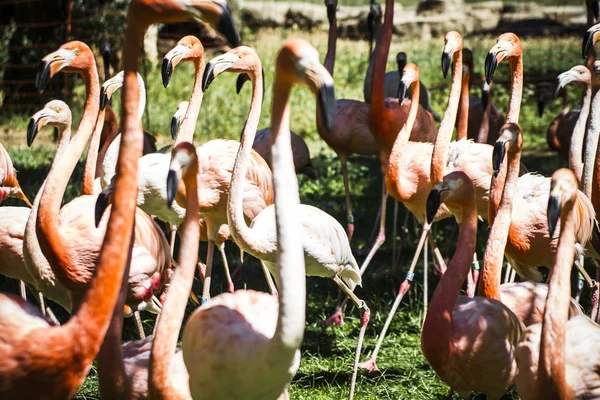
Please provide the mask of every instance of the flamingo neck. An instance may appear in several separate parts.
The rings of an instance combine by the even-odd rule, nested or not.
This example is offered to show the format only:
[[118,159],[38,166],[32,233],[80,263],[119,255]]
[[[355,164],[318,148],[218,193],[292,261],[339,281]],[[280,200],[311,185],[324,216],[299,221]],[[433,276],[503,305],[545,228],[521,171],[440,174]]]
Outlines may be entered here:
[[112,108],[108,105],[105,109],[105,119],[104,123],[99,146],[99,152],[97,158],[95,172],[95,178],[99,178],[102,174],[103,162],[110,144],[114,141],[118,134],[118,129],[116,117]]
[[460,232],[455,252],[446,272],[442,277],[433,295],[423,326],[421,340],[421,345],[424,355],[435,370],[444,369],[451,351],[450,347],[452,316],[457,299],[463,284],[469,272],[474,252],[477,232],[477,213],[474,190],[471,186],[467,191],[466,201],[461,202],[462,218],[460,226]]
[[198,249],[200,237],[200,227],[197,218],[199,211],[197,179],[198,171],[198,162],[194,153],[191,166],[187,169],[183,177],[186,188],[186,214],[180,230],[181,242],[178,267],[175,271],[170,282],[166,298],[162,307],[162,311],[157,322],[157,326],[152,344],[152,349],[150,357],[148,385],[150,398],[161,398],[166,399],[177,398],[177,390],[171,384],[170,373],[180,331],[193,281],[198,258]]
[[[379,46],[381,36],[382,26],[380,20],[376,20],[374,28],[373,36],[375,39],[375,52],[370,53],[369,58],[369,62],[366,74],[364,83],[363,92],[364,99],[366,103],[371,103],[371,93],[373,73],[375,55]],[[399,71],[400,78],[402,74],[402,71]]]
[[561,92],[562,106],[561,112],[560,114],[561,116],[565,116],[569,111],[570,110],[570,106],[568,97],[567,92],[565,87]]
[[335,61],[336,53],[337,31],[337,18],[335,14],[330,24],[328,34],[328,44],[326,56],[323,64],[327,70],[333,78],[334,72]]
[[137,76],[138,63],[145,31],[148,25],[140,23],[140,18],[134,17],[134,7],[130,7],[128,14],[128,22],[123,50],[124,82],[122,101],[121,131],[123,132],[116,174],[112,208],[107,225],[105,237],[98,257],[96,273],[75,314],[62,328],[68,331],[79,343],[78,347],[82,353],[82,357],[91,362],[98,352],[108,328],[122,288],[123,276],[127,272],[130,258],[137,196],[137,180],[138,160],[142,153],[142,144],[143,140],[141,124],[137,115],[140,98]]
[[581,182],[582,190],[592,201],[595,210],[599,210],[600,202],[598,199],[599,193],[598,189],[600,181],[599,180],[600,162],[596,157],[600,154],[597,152],[598,142],[598,135],[600,131],[600,91],[596,91],[591,102],[590,117],[589,123],[585,140],[585,146],[586,150],[584,156],[583,169]]
[[[54,273],[49,265],[47,260],[41,250],[36,231],[36,225],[39,207],[47,179],[42,184],[34,200],[25,228],[23,242],[23,257],[27,270],[31,272],[35,277],[35,281],[39,279],[52,282],[56,280]],[[71,135],[71,120],[69,124],[63,127],[59,128],[59,141],[53,162],[52,163],[49,174],[53,171],[58,160],[64,156],[69,144]]]
[[199,113],[203,98],[202,79],[205,67],[204,59],[203,56],[198,59],[194,59],[195,71],[195,78],[192,93],[190,99],[188,108],[185,115],[178,135],[174,143],[174,146],[182,142],[188,142],[193,143],[194,133],[195,128]]
[[511,59],[510,65],[511,73],[511,79],[510,94],[507,114],[506,123],[518,123],[519,118],[523,87],[523,63],[522,54],[519,54],[516,59]]
[[487,143],[489,134],[489,130],[491,114],[492,102],[492,83],[489,84],[488,91],[488,102],[483,114],[481,124],[479,130],[477,139],[477,143]]
[[70,253],[68,238],[61,236],[60,213],[61,203],[71,175],[85,148],[94,129],[99,110],[99,81],[95,61],[88,68],[81,72],[86,84],[87,97],[83,115],[77,131],[71,139],[64,157],[60,158],[55,167],[47,177],[39,208],[36,228],[40,246],[49,263],[60,282],[69,290],[82,290],[82,278],[79,272],[80,266],[75,263]]
[[104,126],[105,110],[100,110],[96,121],[96,125],[90,142],[85,165],[82,192],[83,195],[94,195],[94,182],[96,171],[96,166],[99,153],[99,148],[102,130]]
[[414,125],[418,113],[419,103],[420,87],[419,80],[416,80],[411,83],[411,88],[413,95],[412,100],[405,100],[410,101],[409,112],[407,119],[404,125],[397,136],[391,151],[385,172],[386,187],[389,193],[396,199],[402,199],[401,176],[400,166]]
[[560,236],[556,255],[554,268],[550,271],[548,293],[543,317],[540,350],[537,384],[536,389],[538,398],[551,399],[569,399],[574,397],[566,381],[565,360],[565,345],[566,327],[569,316],[571,267],[574,261],[574,248],[576,241],[576,218],[572,211],[574,201],[562,205]]
[[454,54],[452,78],[452,83],[447,107],[436,138],[432,155],[430,173],[430,180],[432,185],[442,182],[444,176],[450,144],[456,120],[458,105],[460,100],[462,80],[462,51],[456,51]]
[[[569,152],[569,167],[575,174],[577,178],[581,183],[581,188],[583,189],[582,175],[583,173],[583,164],[582,160],[583,144],[587,122],[590,111],[590,105],[592,96],[591,83],[586,85],[581,108],[580,113],[572,133]],[[591,146],[597,145],[598,135],[595,134],[596,143],[587,143]]]
[[457,134],[456,140],[459,141],[467,138],[468,127],[469,109],[469,89],[470,73],[468,68],[462,78],[461,91],[460,96],[459,109],[458,113]]
[[244,207],[243,202],[245,181],[251,157],[253,143],[254,141],[262,107],[263,87],[262,67],[259,65],[253,74],[250,74],[252,83],[252,96],[250,108],[247,120],[241,136],[241,141],[233,169],[232,174],[228,204],[228,223],[232,237],[236,240],[241,249],[258,257],[263,254],[268,247],[268,241],[261,235],[253,231],[246,223],[244,215]]
[[273,180],[275,195],[274,201],[278,244],[277,265],[279,279],[278,283],[279,295],[279,311],[276,330],[271,342],[270,351],[271,356],[278,360],[284,359],[288,361],[292,359],[300,345],[303,337],[305,320],[305,301],[306,297],[304,256],[301,242],[296,238],[301,226],[297,211],[300,203],[297,179],[295,174],[289,124],[290,116],[289,96],[291,88],[291,84],[280,76],[276,70],[273,94],[271,125]]
[[482,296],[500,301],[500,286],[502,266],[503,259],[511,222],[513,199],[517,186],[519,174],[521,151],[511,152],[507,153],[508,163],[506,173],[500,172],[496,178],[492,177],[492,182],[490,192],[490,205],[493,201],[497,201],[494,205],[496,209],[495,215],[488,215],[488,220],[491,227],[490,234],[486,246],[481,282],[479,286],[479,296]]
[[[379,41],[376,47],[373,64],[373,74],[371,82],[371,97],[370,117],[369,119],[373,121],[375,126],[379,126],[379,122],[385,112],[385,73],[393,31],[394,0],[386,0],[385,7],[384,21]],[[379,133],[377,128],[372,132],[376,135]]]

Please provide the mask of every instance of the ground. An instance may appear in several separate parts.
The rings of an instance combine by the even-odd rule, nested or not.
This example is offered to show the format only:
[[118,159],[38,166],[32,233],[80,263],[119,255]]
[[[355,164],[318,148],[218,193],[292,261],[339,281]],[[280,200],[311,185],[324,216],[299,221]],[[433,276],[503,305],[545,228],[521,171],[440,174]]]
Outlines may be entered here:
[[[359,327],[358,310],[348,306],[344,327],[325,327],[318,324],[335,309],[337,289],[331,280],[307,278],[307,322],[300,369],[290,387],[292,399],[343,399],[347,397],[351,365]],[[416,282],[405,298],[392,324],[378,360],[380,370],[377,374],[359,373],[356,399],[445,399],[449,389],[436,376],[421,354],[419,334],[423,318],[423,268],[421,263],[417,268]],[[341,221],[345,218],[344,195],[339,162],[317,135],[314,120],[315,105],[313,96],[306,89],[297,89],[292,96],[292,128],[309,142],[319,177],[316,183],[300,178],[301,198],[304,203],[316,205]],[[216,79],[206,93],[196,130],[195,144],[218,138],[238,138],[249,106],[250,89],[246,88],[240,95],[235,95],[235,76],[227,74]],[[0,120],[1,140],[12,156],[25,192],[31,200],[46,174],[54,152],[48,139],[52,131],[43,132],[32,150],[25,147],[25,130],[29,116],[4,116]],[[363,288],[356,293],[367,302],[372,312],[362,359],[366,359],[372,350],[397,290],[399,281],[392,279],[391,262],[392,214],[390,210],[388,221],[388,239],[365,275]],[[180,101],[188,98],[192,84],[192,68],[187,65],[177,66],[169,90],[162,87],[159,65],[147,65],[145,71],[148,90],[148,109],[143,121],[146,129],[160,135],[160,143],[167,143],[171,116]],[[536,85],[528,83],[525,87],[520,121],[524,129],[524,160],[529,169],[549,176],[555,169],[567,163],[546,149],[545,128],[560,111],[560,101],[552,101],[542,119],[537,116],[538,91]],[[364,157],[354,157],[349,160],[357,231],[351,245],[356,249],[367,247],[378,208],[381,179],[377,161]],[[544,76],[552,83],[558,74],[580,63],[580,37],[523,39],[525,79]],[[434,110],[442,116],[445,107],[450,81],[442,76],[440,65],[443,38],[425,42],[395,37],[389,57],[389,69],[395,68],[395,53],[400,50],[407,52],[410,61],[420,66],[422,80],[431,88]],[[339,40],[335,76],[337,98],[362,99],[363,81],[367,63],[368,44],[364,42]],[[269,122],[273,59],[282,41],[288,37],[304,37],[316,46],[324,57],[326,46],[326,33],[321,31],[312,33],[300,32],[287,33],[277,30],[244,36],[244,42],[255,47],[262,60],[266,74],[266,92],[260,127]],[[444,220],[433,229],[446,261],[451,258],[457,234],[456,223]],[[477,77],[482,75],[485,56],[496,40],[490,36],[465,37],[465,46],[473,50]],[[415,225],[411,217],[402,250],[398,275],[402,277],[416,245]],[[498,68],[493,101],[506,110],[508,66],[503,65]],[[267,289],[256,262],[244,271],[244,282],[236,282],[236,288]],[[96,372],[95,367],[77,395],[78,399],[99,399]],[[79,194],[83,163],[79,164],[67,194],[68,200]],[[76,121],[80,118],[84,90],[81,84],[71,102]],[[216,265],[213,295],[223,290],[222,269]],[[481,222],[477,253],[482,256],[488,228]],[[16,283],[0,277],[0,289],[18,292]],[[234,244],[227,243],[230,262],[237,263],[239,256]],[[430,268],[428,296],[432,293],[439,278]],[[131,320],[126,322],[125,340],[136,339]],[[146,333],[152,331],[154,317],[147,313],[145,320]],[[580,89],[569,91],[574,104],[579,104]],[[406,210],[401,206],[398,222],[403,223]],[[479,97],[478,85],[472,89],[472,97]],[[207,249],[203,243],[201,253],[203,259]],[[23,205],[9,199],[6,204]],[[60,319],[68,318],[57,310]],[[198,281],[195,290],[201,291]],[[118,110],[118,98],[114,105]],[[388,209],[393,210],[391,200]]]

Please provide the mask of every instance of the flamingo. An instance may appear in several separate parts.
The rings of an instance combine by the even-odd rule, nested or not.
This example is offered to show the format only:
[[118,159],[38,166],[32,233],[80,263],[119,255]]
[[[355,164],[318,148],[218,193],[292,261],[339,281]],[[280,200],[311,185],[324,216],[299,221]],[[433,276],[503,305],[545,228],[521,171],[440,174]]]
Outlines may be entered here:
[[559,241],[554,264],[549,277],[549,288],[544,315],[541,323],[529,327],[525,330],[523,339],[516,348],[516,354],[519,370],[516,382],[519,393],[522,399],[588,399],[600,397],[600,364],[597,355],[600,350],[600,327],[584,315],[569,319],[568,308],[570,293],[570,276],[575,254],[573,250],[577,242],[577,231],[578,217],[575,212],[579,196],[577,179],[573,172],[563,168],[553,173],[547,208],[549,236],[554,237],[559,219],[561,224]]
[[[75,306],[82,300],[92,278],[106,228],[106,218],[98,229],[94,223],[93,209],[97,197],[93,195],[82,195],[60,208],[61,203],[69,178],[85,147],[99,115],[99,91],[98,76],[93,55],[88,46],[81,42],[75,41],[62,45],[60,49],[44,57],[38,76],[39,89],[43,89],[49,78],[57,72],[63,70],[80,73],[84,78],[88,92],[84,113],[77,132],[71,141],[65,156],[60,159],[48,176],[40,202],[36,224],[37,236],[41,249],[59,280],[71,293],[72,300]],[[160,288],[170,266],[169,246],[161,230],[148,215],[138,209],[136,213],[136,225],[132,267],[129,272],[127,304],[135,311],[139,307],[146,308],[157,313],[157,308],[150,301],[154,292]],[[101,130],[95,129],[93,141],[99,136]]]
[[[218,248],[223,248],[223,243],[217,242],[228,237],[227,226],[227,204],[233,166],[239,146],[238,141],[217,139],[203,144],[197,148],[197,154],[200,164],[200,171],[198,177],[198,197],[200,201],[200,211],[206,225],[208,240],[208,249],[205,276],[202,293],[201,304],[205,304],[210,299],[210,288],[214,248],[216,242]],[[272,203],[272,193],[271,172],[263,157],[252,151],[251,166],[248,171],[247,180],[244,189],[244,212],[249,221],[253,220],[262,210]],[[202,89],[193,93],[191,102],[195,101],[195,97],[204,92],[210,83],[212,74],[208,66],[204,71],[202,79]],[[228,291],[233,292],[234,288],[227,263],[223,262],[228,285]],[[163,76],[169,79],[174,66],[163,70]],[[181,135],[181,131],[186,129],[184,120],[178,139]],[[179,197],[181,202],[186,193],[181,193]],[[225,252],[222,259],[226,260]],[[190,106],[187,113],[190,114]],[[212,64],[210,68],[216,67]]]
[[[207,306],[197,309],[190,317],[183,333],[183,355],[189,372],[192,395],[216,398],[274,399],[287,397],[285,389],[298,368],[300,355],[298,350],[302,340],[305,321],[305,274],[316,267],[315,259],[306,259],[306,243],[298,238],[298,234],[307,228],[307,221],[302,222],[305,207],[299,204],[298,187],[294,172],[289,129],[289,97],[292,86],[299,84],[310,88],[319,99],[318,104],[324,108],[322,116],[326,125],[333,121],[329,113],[334,110],[333,81],[330,75],[320,63],[317,51],[308,43],[300,39],[286,41],[277,57],[271,119],[273,150],[275,205],[264,210],[253,222],[251,229],[245,224],[242,200],[243,180],[248,166],[253,138],[258,122],[262,91],[260,62],[254,52],[246,47],[234,49],[212,61],[213,68],[207,67],[207,73],[217,75],[226,69],[248,73],[253,83],[253,95],[250,116],[245,127],[233,174],[228,216],[233,236],[237,241],[255,249],[256,240],[263,242],[262,253],[268,252],[269,264],[275,264],[275,274],[278,278],[279,297],[247,290],[221,294],[214,298]],[[321,235],[325,213],[318,215],[321,228],[314,234]],[[339,222],[334,232],[343,237],[344,231]],[[337,272],[326,268],[322,271],[329,276],[337,276]],[[255,234],[262,225],[261,234]]]
[[[391,71],[385,73],[384,88],[386,98],[397,98],[402,72],[408,61],[406,52],[398,52],[396,56],[397,70]],[[381,7],[378,3],[372,2],[370,6],[370,10],[368,16],[368,22],[369,30],[376,39],[377,46],[381,35],[382,23],[382,15]],[[423,82],[419,82],[420,90],[421,95],[419,99],[419,104],[433,116],[436,121],[440,120],[439,116],[434,113],[431,104],[431,95],[429,90]],[[364,99],[366,103],[370,103],[371,95],[371,84],[373,72],[374,59],[372,51],[370,51],[369,62],[363,87],[364,95]],[[412,92],[409,88],[407,92],[407,97],[412,99]]]
[[491,102],[491,87],[483,80],[482,95],[481,100],[470,100],[469,95],[469,89],[470,79],[474,71],[473,55],[470,49],[463,48],[462,52],[463,58],[463,72],[461,94],[456,124],[457,130],[457,140],[467,138],[475,140],[478,143],[484,143],[493,144],[496,140],[504,120],[504,117],[496,105]]
[[30,209],[32,205],[25,195],[21,188],[16,175],[16,171],[11,160],[10,156],[4,147],[0,143],[0,203],[9,197],[17,198],[25,202]]
[[[539,175],[527,174],[519,178],[514,196],[514,209],[519,211],[512,213],[505,254],[511,265],[522,278],[537,281],[541,281],[541,274],[537,269],[538,265],[552,267],[554,254],[556,251],[557,241],[548,236],[545,200],[550,189],[550,179]],[[507,60],[511,67],[511,84],[509,104],[507,114],[507,122],[518,122],[520,104],[522,93],[522,52],[519,38],[510,32],[499,36],[496,44],[490,51],[486,59],[486,80],[491,82],[496,67],[502,60]],[[591,201],[580,191],[576,205],[575,212],[579,219],[578,240],[578,251],[582,252],[584,248],[591,238],[594,225],[594,210]],[[490,198],[489,222],[493,223],[498,208],[500,204],[500,193],[494,198]],[[504,155],[502,144],[498,143],[499,148],[494,161],[494,170],[498,171]]]
[[[126,33],[124,66],[128,74],[123,97],[125,107],[123,124],[124,138],[117,170],[114,207],[107,225],[107,234],[99,254],[97,270],[89,289],[71,319],[64,326],[52,327],[28,304],[10,295],[0,294],[0,315],[5,323],[0,324],[0,344],[3,356],[0,361],[0,395],[4,398],[20,398],[61,399],[72,397],[85,378],[104,338],[118,296],[129,255],[135,215],[137,155],[141,153],[142,143],[141,129],[132,114],[137,102],[135,74],[145,29],[134,29],[141,19],[132,17],[146,8],[156,12],[157,8],[150,8],[141,1],[134,0],[129,7],[129,25]],[[78,55],[85,54],[81,49],[76,54],[68,46],[55,56],[58,60],[65,55],[73,55],[72,60]],[[91,126],[90,114],[87,110],[83,125]],[[167,0],[153,2],[154,6],[168,6]],[[186,14],[182,6],[178,4],[174,9]],[[146,16],[145,23],[152,23],[152,15]],[[154,15],[154,20],[161,14]]]
[[479,297],[471,298],[459,295],[463,283],[469,271],[476,240],[477,226],[477,212],[474,186],[468,175],[460,171],[454,171],[444,177],[441,183],[436,184],[429,195],[427,210],[427,219],[432,222],[440,203],[452,203],[451,208],[461,207],[461,215],[460,232],[455,253],[433,295],[423,326],[421,337],[421,347],[425,357],[441,379],[464,398],[470,398],[472,391],[484,392],[489,400],[500,399],[504,393],[510,389],[517,373],[517,366],[514,357],[514,351],[522,336],[524,327],[517,317],[503,304],[496,300]]
[[[299,175],[303,174],[313,180],[318,180],[317,173],[312,164],[311,159],[310,152],[306,143],[302,137],[291,131],[292,150],[294,155],[294,162],[296,174]],[[272,158],[270,144],[271,139],[270,128],[269,127],[258,130],[253,144],[253,148],[266,162],[270,169],[272,166]],[[186,112],[189,102],[183,100],[178,106],[176,113],[173,116],[171,124],[171,133],[172,137],[176,137],[179,127]],[[247,75],[242,74],[243,80],[238,80],[238,82],[245,82]],[[238,86],[238,94],[241,87],[242,86]]]
[[[579,115],[579,111],[575,110],[571,111],[567,91],[564,89],[558,92],[562,100],[562,106],[561,111],[557,117],[548,125],[546,138],[548,146],[550,150],[558,152],[562,155],[566,154],[566,150],[570,148],[570,135],[573,131],[575,125]],[[542,117],[546,102],[548,102],[550,96],[546,94],[541,94],[538,104],[538,113],[540,117]]]

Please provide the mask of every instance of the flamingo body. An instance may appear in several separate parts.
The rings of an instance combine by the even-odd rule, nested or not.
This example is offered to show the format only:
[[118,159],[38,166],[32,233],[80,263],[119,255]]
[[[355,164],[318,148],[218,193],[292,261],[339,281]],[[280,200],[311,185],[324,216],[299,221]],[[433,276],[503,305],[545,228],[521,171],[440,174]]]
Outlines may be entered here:
[[0,207],[0,274],[11,278],[20,280],[29,284],[33,284],[33,278],[25,266],[23,258],[23,242],[25,227],[30,213],[30,209],[26,207]]

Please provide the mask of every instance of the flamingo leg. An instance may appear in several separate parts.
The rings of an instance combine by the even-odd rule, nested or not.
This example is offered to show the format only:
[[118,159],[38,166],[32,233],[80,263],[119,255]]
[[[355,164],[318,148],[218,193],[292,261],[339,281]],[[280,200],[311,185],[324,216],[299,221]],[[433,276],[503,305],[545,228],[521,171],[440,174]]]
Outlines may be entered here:
[[504,283],[508,283],[512,267],[511,267],[509,263],[506,263],[506,268],[504,278]]
[[226,277],[228,284],[228,292],[233,293],[235,289],[234,290],[234,286],[230,273],[229,268],[225,251],[225,242],[224,242],[217,246],[221,255]]
[[210,297],[210,288],[212,269],[214,251],[215,241],[210,239],[208,242],[208,247],[206,264],[205,277],[203,283],[203,288],[201,300],[201,306],[207,303]]
[[427,313],[428,305],[428,248],[429,248],[428,244],[425,244],[423,250],[423,322]]
[[333,279],[340,289],[345,292],[348,297],[354,302],[361,311],[359,336],[353,364],[351,383],[350,387],[349,400],[353,400],[360,356],[365,333],[370,319],[370,310],[364,301],[358,298],[337,275]]
[[359,364],[360,368],[366,369],[372,372],[377,371],[376,360],[378,354],[382,343],[393,318],[405,294],[409,290],[414,279],[414,270],[415,268],[429,230],[430,230],[431,224],[425,223],[423,227],[423,232],[419,241],[416,253],[405,279],[400,286],[398,293],[379,336],[377,343],[369,360]]
[[135,322],[138,332],[140,339],[144,339],[146,336],[144,331],[143,326],[141,319],[140,314],[138,310],[135,310],[133,314]]
[[173,225],[172,226],[170,237],[170,242],[171,258],[174,259],[174,251],[176,236],[177,230],[177,226]]
[[351,197],[351,192],[349,180],[348,176],[347,159],[346,155],[338,155],[341,163],[343,179],[344,183],[345,191],[345,195],[347,215],[347,233],[349,241],[351,240],[354,232],[354,218],[352,210]]
[[264,274],[269,288],[270,293],[275,296],[278,296],[278,292],[275,284],[271,274],[269,270],[266,266],[262,260],[259,260]]
[[45,302],[43,294],[40,292],[38,292],[38,298],[40,306],[41,311],[44,316],[47,316]]
[[20,294],[23,299],[23,300],[27,301],[27,297],[26,290],[25,282],[19,280],[20,286]]
[[394,201],[393,223],[392,244],[392,274],[396,273],[397,263],[397,244],[398,240],[397,239],[398,234],[397,227],[397,222],[399,206],[399,201]]
[[50,308],[51,307],[47,307],[46,310],[47,315],[54,325],[54,326],[58,326],[62,325],[60,323]]

